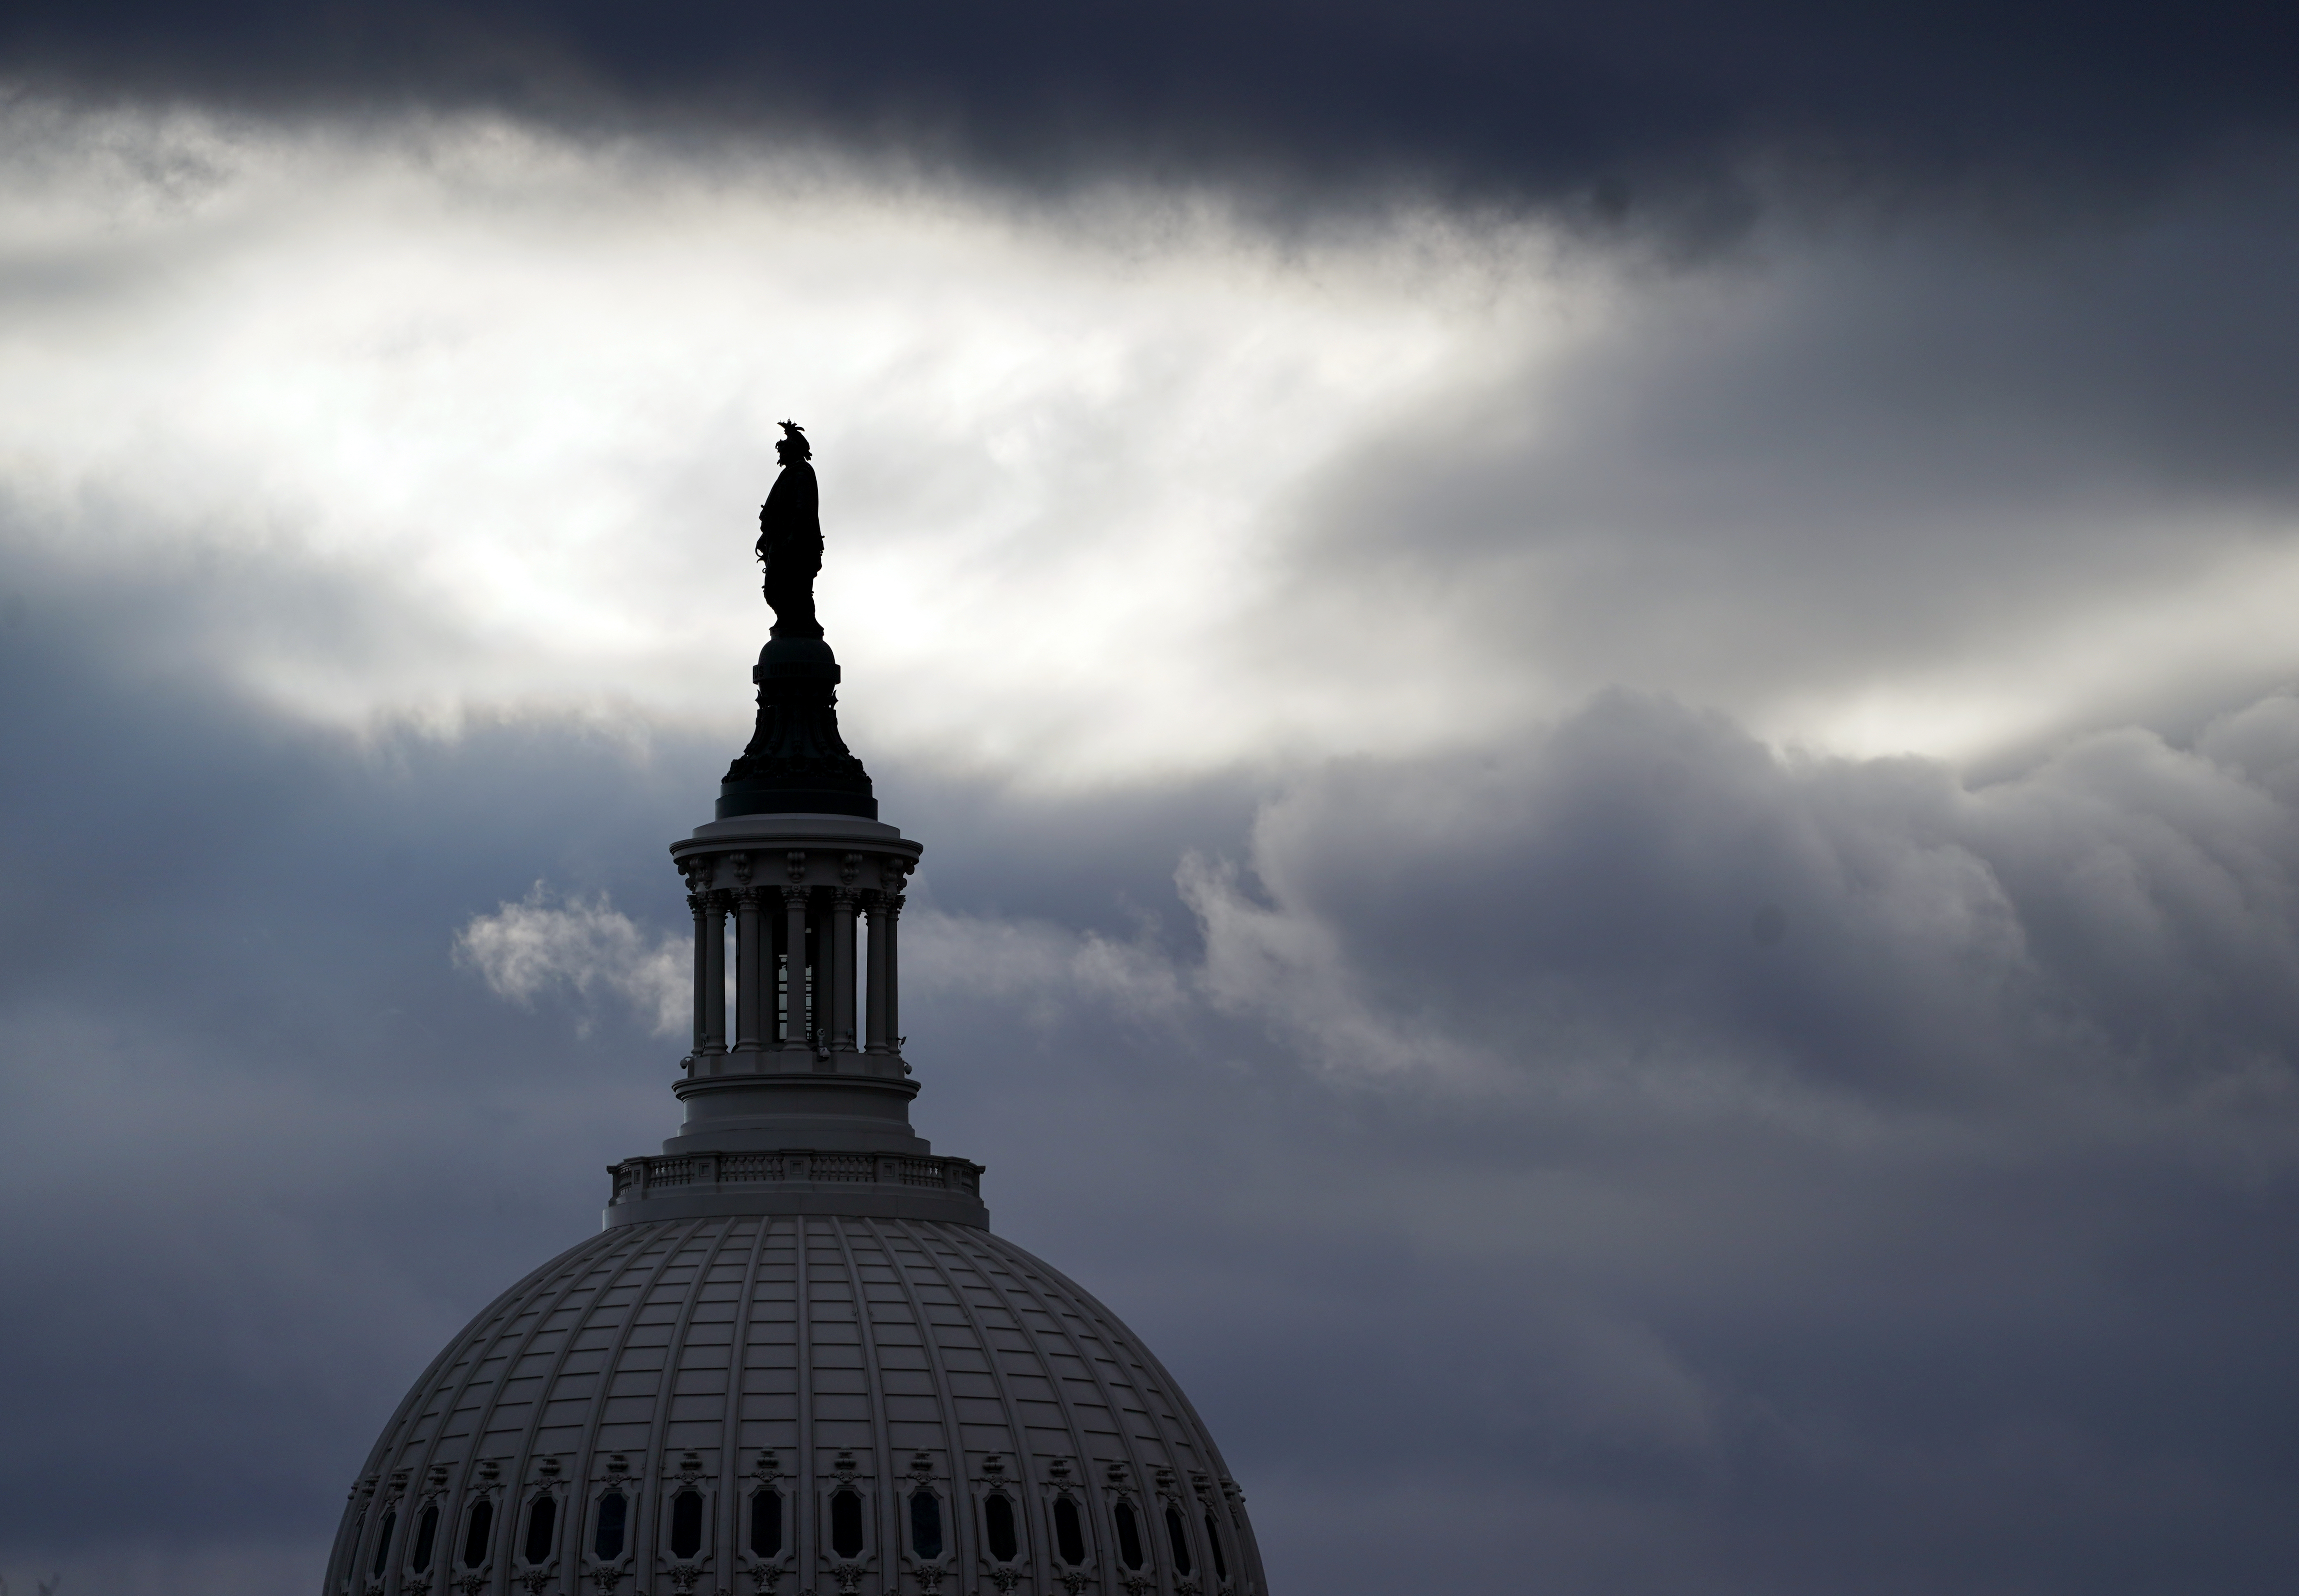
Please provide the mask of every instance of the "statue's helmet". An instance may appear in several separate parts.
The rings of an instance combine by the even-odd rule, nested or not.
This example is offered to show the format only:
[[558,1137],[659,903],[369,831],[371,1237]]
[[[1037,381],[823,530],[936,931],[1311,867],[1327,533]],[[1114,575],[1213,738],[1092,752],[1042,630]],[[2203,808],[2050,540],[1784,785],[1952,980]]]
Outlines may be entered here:
[[801,426],[786,418],[779,423],[785,434],[776,444],[777,452],[793,451],[800,459],[810,459],[811,449]]

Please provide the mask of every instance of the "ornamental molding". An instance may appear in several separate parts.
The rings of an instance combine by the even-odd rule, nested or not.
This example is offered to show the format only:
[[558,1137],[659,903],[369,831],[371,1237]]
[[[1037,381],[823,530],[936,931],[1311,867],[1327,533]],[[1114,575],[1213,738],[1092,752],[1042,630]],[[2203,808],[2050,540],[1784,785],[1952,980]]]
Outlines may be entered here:
[[964,1158],[892,1154],[834,1153],[794,1148],[766,1153],[708,1153],[634,1157],[610,1167],[611,1204],[632,1204],[657,1195],[789,1184],[851,1187],[876,1187],[911,1192],[949,1192],[978,1198],[986,1168]]
[[814,785],[868,794],[872,790],[867,771],[860,760],[848,752],[811,755],[757,755],[746,753],[733,761],[721,784],[781,783]]

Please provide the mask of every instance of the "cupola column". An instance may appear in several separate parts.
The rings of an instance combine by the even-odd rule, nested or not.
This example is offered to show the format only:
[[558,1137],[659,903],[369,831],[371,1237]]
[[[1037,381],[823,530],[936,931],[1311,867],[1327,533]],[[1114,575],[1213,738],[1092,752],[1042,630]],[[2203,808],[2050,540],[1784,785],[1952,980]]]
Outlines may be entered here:
[[858,894],[851,888],[842,886],[832,890],[829,930],[831,1010],[826,1027],[829,1046],[834,1050],[851,1051],[855,1046],[855,911]]
[[803,1048],[808,1044],[806,946],[807,889],[797,885],[782,889],[786,927],[785,984],[784,994],[785,1022],[783,1041],[786,1047]]
[[880,908],[872,914],[874,927],[883,915],[882,946],[875,947],[870,979],[878,990],[885,1052],[899,1055],[902,1041],[899,1014],[898,922],[903,899],[900,890],[889,890],[881,895]]
[[695,922],[693,1052],[697,1058],[726,1052],[725,1019],[725,958],[724,923],[729,903],[728,893],[710,889],[706,884],[710,878],[707,867],[697,870],[691,878],[696,887],[687,897]]
[[[709,931],[707,890],[697,889],[689,891],[688,901],[694,922],[695,934],[693,961],[693,1015],[692,1054],[698,1059],[705,1051],[709,957],[707,948]],[[693,879],[701,880],[699,873]]]
[[887,1023],[889,920],[885,908],[887,895],[877,890],[864,893],[863,905],[867,914],[867,961],[865,1006],[865,1052],[883,1054],[889,1050]]
[[[762,970],[768,955],[760,947],[764,921],[758,890],[745,882],[735,893],[738,957],[735,996],[735,1050],[754,1053],[761,1047]],[[748,878],[747,860],[737,858],[738,879]]]
[[723,1054],[726,1051],[726,920],[730,906],[731,894],[718,889],[702,895],[701,938],[703,969],[698,1052],[707,1054]]

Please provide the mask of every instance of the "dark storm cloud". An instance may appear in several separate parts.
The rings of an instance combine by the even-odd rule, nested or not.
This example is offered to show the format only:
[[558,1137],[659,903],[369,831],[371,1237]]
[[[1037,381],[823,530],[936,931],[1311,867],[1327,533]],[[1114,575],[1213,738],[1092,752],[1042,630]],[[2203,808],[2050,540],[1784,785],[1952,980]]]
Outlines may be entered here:
[[1151,1186],[1153,1097],[1202,1098],[1190,1179],[1133,1234],[1119,1300],[1152,1302],[1151,1336],[1216,1402],[1255,1414],[1237,1460],[1300,1582],[1375,1590],[1431,1578],[1492,1589],[1525,1557],[1559,1590],[1962,1591],[2271,1590],[2290,1554],[2288,1426],[2299,1397],[2278,1350],[2299,1325],[2299,1295],[2276,1261],[2299,1237],[2299,704],[2279,696],[2225,717],[2184,749],[2134,731],[2087,739],[2019,780],[1971,789],[1933,763],[1786,760],[1724,721],[1658,699],[1609,697],[1531,747],[1455,761],[1336,767],[1264,811],[1247,875],[1183,874],[1207,920],[1206,996],[1340,1085],[1305,1091],[1252,1039],[1198,1019],[1186,1046],[1139,1034],[1133,1061],[1094,1066],[1086,1036],[1049,1045],[1042,1071],[1091,1069],[1107,1129],[1047,1178],[1091,1197],[1033,1211],[1057,1258],[1118,1226]]
[[[594,1228],[603,1163],[659,1144],[677,1117],[666,1088],[679,1046],[612,1004],[553,1003],[542,1015],[502,1003],[452,956],[457,930],[545,878],[562,894],[611,896],[660,938],[684,906],[662,848],[703,815],[726,750],[675,733],[617,735],[565,722],[479,721],[452,741],[386,726],[365,739],[281,721],[219,683],[216,633],[325,624],[344,638],[416,625],[386,599],[270,557],[155,561],[139,577],[89,581],[18,549],[0,574],[0,1181],[14,1221],[0,1231],[0,1393],[10,1443],[0,1460],[0,1575],[21,1583],[62,1567],[88,1592],[305,1590],[354,1468],[403,1388],[459,1325],[506,1284]],[[1244,809],[1223,795],[1174,803],[1180,831],[1149,857],[1138,805],[1115,807],[1119,847],[1091,815],[1020,824],[1051,884],[1022,861],[997,874],[1003,896],[1073,923],[1137,926],[1123,898],[1157,897],[1177,925],[1187,920],[1161,885],[1176,847],[1237,839]],[[940,783],[896,781],[888,791],[941,790],[955,812],[988,806]],[[1087,863],[1046,859],[1045,844],[1061,836]]]
[[[2085,737],[2021,777],[1972,789],[1932,760],[1785,759],[1726,721],[1658,700],[1612,694],[1573,717],[1535,750],[1406,769],[1377,765],[1337,770],[1263,812],[1254,864],[1278,907],[1262,908],[1232,881],[1208,877],[1193,891],[1210,911],[1216,967],[1227,950],[1267,970],[1240,985],[1241,1004],[1282,998],[1282,982],[1323,977],[1390,1016],[1396,1031],[1454,1033],[1523,1069],[1716,1071],[1706,1088],[1792,1114],[1839,1098],[1865,1116],[1905,1110],[2027,1125],[2110,1110],[2133,1115],[2254,1090],[2279,1115],[2299,1098],[2299,700],[2278,695],[2214,723],[2187,749],[2134,729]],[[1315,1039],[1324,1008],[1268,1008]],[[1289,919],[1332,926],[1332,947],[1282,933]]]
[[[886,767],[890,815],[929,844],[906,1010],[936,1146],[986,1162],[999,1228],[1108,1299],[1176,1369],[1245,1480],[1284,1589],[1498,1588],[1535,1561],[1557,1592],[2108,1591],[2277,1589],[2289,1565],[2294,1099],[2299,710],[2276,698],[2224,718],[2187,748],[2133,732],[2091,738],[2015,781],[1972,789],[1935,764],[1783,759],[1721,717],[1625,695],[1598,701],[1536,741],[1457,760],[1347,764],[1302,773],[1245,834],[1234,790],[1020,806]],[[95,590],[20,566],[4,606],[5,1174],[15,1213],[0,1264],[29,1311],[0,1319],[11,1432],[0,1569],[72,1568],[89,1590],[302,1590],[357,1459],[404,1384],[469,1311],[594,1222],[599,1165],[668,1133],[669,1039],[599,994],[503,1004],[450,957],[454,932],[544,879],[560,895],[609,894],[650,939],[678,931],[662,844],[697,818],[724,749],[546,723],[477,724],[457,742],[390,733],[365,742],[283,724],[208,683],[196,643],[216,587],[255,603],[261,574],[223,569]],[[1173,861],[1186,849],[1241,864],[1187,871],[1203,939],[1171,892]],[[289,581],[280,590],[377,623],[371,600]]]
[[726,4],[164,4],[98,0],[84,5],[15,8],[0,29],[0,54],[23,77],[104,92],[234,99],[263,106],[493,104],[527,114],[746,125],[956,157],[1029,180],[1137,173],[1176,178],[1430,180],[1498,193],[1581,192],[1606,206],[1719,174],[1747,153],[1784,145],[1859,166],[1952,173],[2032,163],[2114,187],[2229,138],[2288,127],[2299,101],[2295,25],[2276,8],[2228,4],[2170,10],[2064,4],[1822,6],[1787,0],[1722,8],[1667,0],[1592,8],[1444,0],[1420,5],[864,5],[792,10]]
[[[0,1050],[11,1225],[5,1237],[9,1499],[0,1568],[147,1554],[179,1572],[221,1548],[213,1588],[232,1589],[268,1541],[300,1545],[320,1533],[375,1411],[488,1286],[504,1240],[539,1256],[582,1233],[583,1160],[565,1156],[617,1102],[623,1060],[609,1050],[562,1043],[541,1071],[504,1067],[522,1029],[495,1001],[442,976],[445,946],[433,928],[517,888],[523,867],[584,880],[583,843],[660,802],[643,783],[608,798],[580,773],[627,763],[614,748],[564,746],[565,764],[516,731],[511,764],[447,758],[419,739],[386,738],[368,748],[283,726],[216,690],[193,660],[202,586],[77,588],[17,559],[0,585]],[[355,595],[305,591],[288,579],[271,598],[356,612]],[[536,1137],[559,1154],[538,1174],[518,1150]],[[610,854],[643,869],[650,850],[619,847]]]
[[[1461,390],[1325,466],[1293,509],[1300,542],[1279,625],[1442,615],[1573,696],[1618,682],[1697,690],[1761,721],[1785,698],[1850,699],[1872,682],[1913,699],[1927,671],[1965,671],[1942,696],[1986,711],[2037,695],[2038,715],[1946,745],[1971,753],[2133,717],[2190,731],[2220,707],[2288,679],[2295,657],[2280,648],[2228,644],[2255,625],[2227,590],[2174,611],[2217,572],[2288,558],[2299,489],[2287,442],[2298,422],[2299,321],[2284,285],[2299,268],[2299,226],[2288,157],[2253,151],[2142,212],[2068,233],[1954,206],[1914,215],[1789,207],[1698,272],[1630,274],[1622,312],[1550,360]],[[2121,627],[2150,605],[2165,618],[2145,669],[2121,670]],[[1930,727],[1893,725],[1874,746],[1942,747]]]

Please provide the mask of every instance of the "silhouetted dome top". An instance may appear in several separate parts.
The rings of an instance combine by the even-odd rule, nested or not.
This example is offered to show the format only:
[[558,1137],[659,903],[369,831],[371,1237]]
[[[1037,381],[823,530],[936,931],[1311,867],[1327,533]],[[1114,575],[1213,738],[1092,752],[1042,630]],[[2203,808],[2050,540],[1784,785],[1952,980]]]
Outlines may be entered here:
[[766,583],[783,623],[759,658],[757,729],[723,781],[717,817],[670,846],[693,923],[693,1040],[671,1085],[685,1118],[660,1149],[613,1165],[603,1231],[539,1269],[481,1312],[419,1380],[375,1445],[344,1514],[326,1580],[327,1596],[733,1594],[796,1596],[1264,1596],[1261,1567],[1242,1502],[1209,1436],[1171,1378],[1113,1313],[1046,1265],[990,1233],[980,1164],[934,1151],[908,1119],[920,1086],[907,1055],[899,984],[901,908],[922,846],[878,819],[868,778],[837,732],[838,665],[810,618],[811,544],[789,537]]

